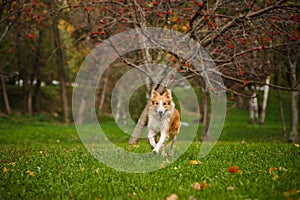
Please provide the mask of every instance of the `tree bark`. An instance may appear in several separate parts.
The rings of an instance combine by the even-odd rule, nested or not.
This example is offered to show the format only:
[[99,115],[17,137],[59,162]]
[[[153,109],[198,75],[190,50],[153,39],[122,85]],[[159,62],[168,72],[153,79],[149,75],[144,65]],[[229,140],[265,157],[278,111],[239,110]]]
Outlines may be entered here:
[[[297,142],[298,140],[298,110],[299,92],[297,91],[291,91],[291,98],[290,102],[291,106],[290,108],[291,110],[290,133],[289,141],[293,142]],[[296,69],[296,60],[294,63],[289,57],[289,62],[290,78],[292,87],[293,87],[297,84]]]
[[280,91],[280,90],[277,89],[277,92],[279,104],[280,117],[282,129],[282,134],[284,139],[286,139],[287,138],[287,134],[285,121],[284,112],[282,98]]
[[40,74],[40,69],[41,61],[40,63],[41,55],[41,48],[44,30],[40,30],[39,33],[37,44],[34,66],[33,70],[34,83],[35,83],[33,91],[34,101],[34,107],[33,105],[34,111],[38,113],[40,109],[40,94],[41,96],[40,89],[41,85]]
[[254,91],[249,101],[249,122],[247,123],[252,124],[254,124],[255,120],[255,118],[258,119],[258,106],[257,99],[256,95],[257,97],[256,91]]
[[238,95],[237,98],[237,105],[239,109],[244,109],[244,100],[242,96]]
[[108,75],[107,75],[104,80],[103,88],[102,91],[100,100],[98,108],[98,116],[100,115],[103,108],[104,103],[106,95],[106,93],[108,82]]
[[209,125],[209,94],[207,90],[205,88],[203,99],[203,125],[202,130],[201,141],[205,141],[207,140],[209,135],[208,131]]
[[1,67],[0,70],[0,74],[1,84],[3,96],[5,105],[6,111],[7,114],[11,114],[11,110],[9,101],[6,88],[5,79],[5,75],[4,77]]
[[26,101],[27,105],[27,110],[29,115],[33,115],[32,102],[32,95],[33,91],[32,93],[33,87],[33,82],[32,78],[30,79],[29,90],[27,96],[27,103]]
[[63,53],[61,47],[60,35],[58,27],[58,23],[56,14],[57,8],[56,10],[56,5],[55,1],[52,1],[52,9],[54,10],[55,16],[53,16],[52,23],[53,34],[54,42],[54,46],[56,50],[56,58],[57,66],[58,76],[60,83],[60,87],[62,106],[64,118],[64,122],[68,124],[70,121],[69,107],[67,93],[65,78],[64,69]]
[[266,113],[267,102],[269,93],[269,85],[270,81],[270,77],[269,75],[266,79],[266,85],[264,87],[264,93],[262,105],[260,120],[260,122],[259,122],[261,125],[265,123]]
[[[280,90],[278,89],[276,89],[277,93],[278,100],[279,106],[280,118],[282,131],[282,135],[285,141],[287,138],[287,133],[285,119],[284,113],[283,102]],[[281,72],[280,73],[280,69],[276,64],[276,68],[274,78],[274,84],[277,85],[278,85],[279,81],[279,77]],[[275,53],[273,59],[276,60]]]

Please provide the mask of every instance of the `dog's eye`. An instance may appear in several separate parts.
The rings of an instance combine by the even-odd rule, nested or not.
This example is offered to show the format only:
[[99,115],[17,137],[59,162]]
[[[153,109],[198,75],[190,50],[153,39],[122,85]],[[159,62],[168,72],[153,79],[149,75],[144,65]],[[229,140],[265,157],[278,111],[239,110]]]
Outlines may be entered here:
[[154,104],[158,105],[160,103],[157,102]]
[[164,101],[163,105],[167,105],[166,101],[165,103]]

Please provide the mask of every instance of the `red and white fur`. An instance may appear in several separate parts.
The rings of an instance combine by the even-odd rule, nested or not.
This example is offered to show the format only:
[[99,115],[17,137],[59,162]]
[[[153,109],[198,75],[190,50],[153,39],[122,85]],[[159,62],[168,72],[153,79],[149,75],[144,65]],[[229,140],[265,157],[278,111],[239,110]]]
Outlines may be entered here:
[[[157,155],[161,148],[162,157],[166,155],[164,148],[164,143],[171,137],[170,154],[172,157],[173,153],[173,149],[174,143],[179,132],[180,126],[180,115],[178,111],[175,107],[175,105],[172,99],[172,93],[168,88],[165,93],[161,95],[153,89],[151,92],[151,96],[150,101],[148,107],[148,138],[149,142],[153,148],[153,153]],[[158,142],[155,141],[155,136],[160,132],[160,137]]]

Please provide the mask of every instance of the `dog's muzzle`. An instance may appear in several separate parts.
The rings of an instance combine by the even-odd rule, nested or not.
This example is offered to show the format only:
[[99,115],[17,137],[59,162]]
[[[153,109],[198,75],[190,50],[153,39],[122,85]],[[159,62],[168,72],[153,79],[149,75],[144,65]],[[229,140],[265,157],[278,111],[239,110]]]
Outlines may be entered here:
[[164,115],[164,111],[158,111],[159,116],[162,117]]

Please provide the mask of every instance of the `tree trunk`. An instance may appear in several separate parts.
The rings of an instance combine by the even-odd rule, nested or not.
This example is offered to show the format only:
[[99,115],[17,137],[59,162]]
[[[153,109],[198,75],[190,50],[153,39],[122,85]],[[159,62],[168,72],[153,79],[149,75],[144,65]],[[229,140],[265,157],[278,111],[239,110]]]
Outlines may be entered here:
[[201,141],[205,141],[207,140],[209,135],[208,131],[209,125],[209,94],[207,90],[204,91],[203,102],[203,125],[202,130]]
[[282,129],[282,134],[284,139],[288,138],[287,137],[286,126],[285,122],[284,113],[283,104],[281,95],[280,90],[277,89],[277,92],[279,104],[280,117]]
[[255,120],[255,118],[258,119],[258,109],[257,96],[256,91],[254,91],[249,101],[249,119],[248,123],[250,124],[254,124]]
[[266,85],[264,87],[264,93],[262,105],[260,120],[260,122],[259,122],[261,125],[265,123],[266,113],[267,102],[269,93],[269,85],[270,81],[270,77],[269,75],[266,79]]
[[86,98],[85,93],[81,98],[78,111],[78,116],[76,122],[77,125],[82,125],[84,121],[84,116],[83,114],[85,109],[86,103]]
[[[285,122],[284,111],[282,98],[281,93],[279,89],[276,89],[277,93],[278,100],[279,106],[280,117],[282,130],[282,135],[285,141],[287,138],[286,124]],[[276,71],[275,69],[276,72],[274,78],[274,84],[277,85],[278,85],[280,72],[280,67],[279,69],[277,65],[276,67]],[[274,53],[274,58],[272,59],[276,60],[275,55]]]
[[34,91],[34,103],[35,101],[34,108],[35,112],[39,113],[40,111],[40,102],[41,92],[40,90],[41,86],[41,82],[39,78],[38,78],[36,82],[35,88]]
[[238,95],[237,98],[237,105],[239,109],[245,109],[244,106],[244,100],[242,96]]
[[122,98],[121,100],[121,95],[119,95],[117,101],[116,110],[117,108],[115,116],[115,121],[118,122],[119,122],[121,115],[121,104]]
[[292,91],[291,94],[291,123],[290,127],[291,127],[289,140],[293,142],[297,142],[298,140],[298,110],[299,92],[297,91]]
[[100,116],[104,103],[106,95],[106,93],[108,82],[108,73],[106,77],[105,77],[102,91],[100,101],[98,108],[98,116]]
[[33,115],[32,102],[32,95],[33,91],[32,93],[33,89],[33,82],[32,78],[31,78],[29,86],[29,90],[27,96],[27,103],[26,101],[27,105],[27,110],[29,115]]
[[[293,142],[297,142],[298,140],[298,110],[299,92],[297,91],[291,91],[291,102],[290,100],[291,107],[291,111],[290,132],[289,141]],[[290,78],[292,87],[293,87],[297,84],[296,69],[296,61],[294,62],[292,62],[290,58],[289,60]]]
[[9,101],[6,88],[5,80],[5,76],[4,76],[2,71],[0,67],[0,74],[1,84],[3,95],[5,105],[6,111],[7,114],[11,114],[11,110]]
[[34,64],[34,69],[33,73],[34,79],[34,83],[35,83],[33,92],[34,100],[34,111],[38,113],[40,109],[40,89],[41,85],[40,74],[40,69],[41,61],[40,63],[41,51],[41,47],[43,39],[43,35],[44,31],[42,30],[40,30],[39,33],[37,44],[35,61]]
[[[60,86],[61,96],[62,106],[64,118],[64,122],[68,124],[70,121],[69,109],[67,93],[65,78],[64,72],[64,68],[63,53],[61,49],[60,35],[59,31],[58,26],[57,16],[53,16],[52,23],[53,34],[54,42],[54,46],[56,50],[56,60],[57,64],[58,76],[60,82]],[[52,10],[53,8],[55,15],[56,13],[56,5],[55,1],[52,1]]]

